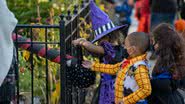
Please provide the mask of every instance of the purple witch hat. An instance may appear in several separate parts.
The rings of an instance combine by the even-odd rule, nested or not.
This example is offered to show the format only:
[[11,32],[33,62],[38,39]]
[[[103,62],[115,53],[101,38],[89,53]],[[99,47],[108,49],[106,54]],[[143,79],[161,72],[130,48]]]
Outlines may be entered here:
[[115,26],[107,14],[101,10],[99,9],[101,8],[97,7],[93,0],[91,0],[90,3],[90,8],[91,12],[90,14],[92,23],[92,27],[95,33],[95,39],[91,42],[93,43],[97,41],[108,34],[116,30],[119,30],[124,28],[128,26],[127,25],[117,26]]

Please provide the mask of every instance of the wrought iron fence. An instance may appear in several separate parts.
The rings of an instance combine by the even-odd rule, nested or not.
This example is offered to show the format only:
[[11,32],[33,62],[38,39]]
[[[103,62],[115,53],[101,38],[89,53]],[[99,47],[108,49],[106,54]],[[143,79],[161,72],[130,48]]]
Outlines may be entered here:
[[[17,95],[16,93],[17,99],[17,103],[20,104],[20,93],[22,93],[21,88],[21,84],[19,83],[23,83],[25,82],[21,82],[20,70],[21,66],[21,58],[23,53],[22,50],[26,50],[30,52],[29,57],[26,61],[30,63],[26,66],[30,71],[30,84],[32,84],[28,87],[30,88],[29,94],[31,98],[31,99],[30,103],[35,104],[36,104],[36,95],[37,97],[35,90],[39,88],[40,87],[36,87],[35,78],[38,77],[38,78],[42,79],[41,83],[44,83],[45,88],[40,88],[41,89],[44,94],[44,99],[46,100],[41,103],[51,104],[50,94],[51,87],[49,83],[51,83],[50,80],[50,71],[49,64],[52,62],[59,63],[60,73],[59,71],[60,87],[60,104],[82,104],[83,100],[84,100],[85,94],[86,91],[82,89],[74,88],[73,87],[68,85],[67,81],[66,72],[66,58],[67,54],[72,55],[72,56],[76,53],[77,53],[73,46],[71,45],[72,41],[73,40],[79,37],[79,27],[84,23],[79,18],[83,18],[87,20],[89,16],[90,11],[89,10],[89,1],[87,0],[82,2],[80,6],[80,10],[78,10],[77,4],[74,8],[73,14],[69,10],[67,15],[61,15],[59,25],[17,25],[13,37],[17,51],[17,56],[18,64],[16,73],[17,85]],[[51,41],[50,37],[51,35],[51,31],[55,31],[55,36],[60,38],[53,40],[55,41]],[[45,40],[43,41],[38,41],[38,33],[42,31],[44,35],[42,40]],[[36,67],[36,65],[37,59],[43,61],[43,65],[42,67],[42,63]],[[46,73],[37,75],[36,70],[40,73],[40,69]],[[70,86],[72,90],[67,90]],[[48,47],[50,46],[54,46],[54,48]],[[38,30],[40,31],[38,32],[34,32]],[[45,58],[40,58],[40,57],[44,57]]]

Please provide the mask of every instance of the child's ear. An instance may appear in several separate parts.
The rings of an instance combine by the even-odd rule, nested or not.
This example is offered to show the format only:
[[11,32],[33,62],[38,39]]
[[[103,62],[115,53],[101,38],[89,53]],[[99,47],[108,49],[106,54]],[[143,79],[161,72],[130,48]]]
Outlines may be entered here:
[[133,55],[132,54],[135,52],[135,47],[133,46],[132,45],[129,49],[129,54]]
[[136,52],[137,50],[138,49],[134,46],[132,46],[131,49],[132,54]]

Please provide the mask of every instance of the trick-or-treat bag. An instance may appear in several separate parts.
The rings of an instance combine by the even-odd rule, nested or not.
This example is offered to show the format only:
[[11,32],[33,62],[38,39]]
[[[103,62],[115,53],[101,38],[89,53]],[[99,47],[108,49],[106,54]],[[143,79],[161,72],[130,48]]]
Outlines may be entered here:
[[76,57],[71,59],[67,61],[67,80],[68,78],[67,82],[73,86],[79,88],[85,88],[89,87],[89,86],[94,84],[96,76],[95,72],[94,72],[89,69],[83,67],[82,64],[83,58],[82,54],[82,50],[81,47],[77,47],[77,52]]

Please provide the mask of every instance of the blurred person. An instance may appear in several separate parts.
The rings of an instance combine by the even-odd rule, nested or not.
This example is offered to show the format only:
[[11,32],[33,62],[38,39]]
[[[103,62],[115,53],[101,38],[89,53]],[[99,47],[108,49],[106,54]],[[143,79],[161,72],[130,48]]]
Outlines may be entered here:
[[16,59],[16,53],[13,47],[14,47],[12,37],[12,33],[16,25],[17,21],[17,20],[12,12],[8,9],[7,5],[6,0],[0,0],[0,37],[0,104],[10,104],[13,99],[13,98],[15,95],[15,77]]
[[150,30],[153,30],[155,27],[156,26],[161,23],[166,22],[164,23],[168,23],[172,25],[174,24],[174,22],[177,10],[177,1],[179,0],[150,0],[151,14],[150,26]]
[[144,32],[148,33],[149,32],[149,28],[150,22],[149,24],[150,20],[150,13],[149,0],[137,0],[136,2],[135,9],[136,7],[136,11],[135,15],[139,22],[137,31],[140,32]]
[[120,25],[125,24],[129,25],[128,26],[127,28],[122,31],[123,34],[126,38],[128,31],[129,27],[131,24],[131,17],[132,11],[134,4],[134,0],[116,0],[114,1],[115,5],[115,16],[116,16],[118,17],[116,21],[118,22],[116,24]]
[[[151,10],[150,21],[150,31],[152,31],[155,27],[161,23],[168,23],[172,25],[174,24],[175,19],[177,11],[177,5],[178,1],[177,3],[178,0],[150,0],[149,4],[150,4],[151,9],[149,10]],[[152,53],[151,57],[149,58],[152,60],[156,59],[156,57],[155,53]],[[155,49],[151,48],[151,51],[154,52],[154,50]]]

